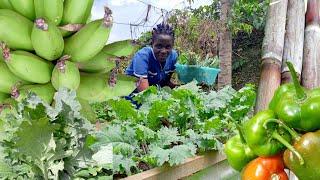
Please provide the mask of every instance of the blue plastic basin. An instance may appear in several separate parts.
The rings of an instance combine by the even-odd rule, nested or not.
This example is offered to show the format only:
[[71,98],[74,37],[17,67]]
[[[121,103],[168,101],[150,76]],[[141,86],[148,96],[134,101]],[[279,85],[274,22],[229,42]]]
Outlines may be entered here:
[[183,83],[188,83],[194,80],[195,80],[199,83],[203,83],[208,85],[212,85],[215,83],[216,79],[217,76],[220,71],[221,70],[216,68],[202,67],[194,65],[184,65],[176,63],[176,71],[178,75],[179,80]]

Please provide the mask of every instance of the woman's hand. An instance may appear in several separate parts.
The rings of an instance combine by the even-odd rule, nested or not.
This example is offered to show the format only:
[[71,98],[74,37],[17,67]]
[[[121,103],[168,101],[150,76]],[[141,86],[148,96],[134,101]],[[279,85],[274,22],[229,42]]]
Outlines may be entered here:
[[169,81],[167,85],[168,86],[172,89],[178,86],[178,85],[170,81]]
[[140,78],[137,83],[137,90],[140,92],[148,88],[149,86],[149,84],[148,79],[144,78]]

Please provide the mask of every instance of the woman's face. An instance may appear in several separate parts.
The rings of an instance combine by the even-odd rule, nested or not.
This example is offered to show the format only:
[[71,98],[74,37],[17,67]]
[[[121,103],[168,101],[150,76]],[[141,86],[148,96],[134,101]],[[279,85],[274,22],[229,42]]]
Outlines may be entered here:
[[173,47],[173,37],[169,35],[159,34],[155,39],[152,44],[153,49],[155,56],[159,62],[165,62]]

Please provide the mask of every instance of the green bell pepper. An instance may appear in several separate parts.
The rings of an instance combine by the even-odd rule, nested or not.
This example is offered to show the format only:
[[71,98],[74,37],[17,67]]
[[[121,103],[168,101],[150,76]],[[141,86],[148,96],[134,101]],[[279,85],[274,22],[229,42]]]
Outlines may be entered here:
[[240,171],[252,160],[257,157],[249,147],[246,143],[243,137],[242,133],[238,127],[239,133],[239,134],[234,136],[228,140],[224,146],[224,151],[227,157],[227,160],[230,166],[235,169],[235,170]]
[[312,90],[306,90],[300,85],[293,66],[290,62],[286,62],[290,71],[292,77],[293,83],[283,85],[278,88],[275,93],[274,96],[269,105],[269,109],[273,110],[278,118],[285,122],[289,126],[295,129],[303,131],[312,131],[320,129],[320,87]]
[[294,136],[295,141],[293,145],[296,150],[301,154],[303,159],[304,159],[304,165],[301,165],[299,158],[295,155],[292,151],[288,150],[285,151],[283,157],[285,164],[299,179],[300,180],[319,180],[320,178],[320,162],[319,164],[320,158],[320,130],[319,130],[315,132],[309,132],[301,136],[295,135]]
[[275,119],[275,113],[271,110],[265,110],[261,111],[249,120],[245,122],[242,127],[243,128],[242,132],[246,142],[256,155],[261,156],[270,156],[278,154],[281,151],[285,150],[286,147],[294,152],[302,159],[300,155],[296,152],[289,142],[291,141],[290,128],[281,125],[281,121]]

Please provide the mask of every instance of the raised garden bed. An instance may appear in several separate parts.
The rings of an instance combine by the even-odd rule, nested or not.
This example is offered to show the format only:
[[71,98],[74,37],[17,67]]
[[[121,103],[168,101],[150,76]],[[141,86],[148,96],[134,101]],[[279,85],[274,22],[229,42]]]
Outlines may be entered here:
[[124,180],[154,180],[158,179],[167,180],[181,179],[189,176],[195,173],[205,169],[216,164],[225,160],[226,158],[224,154],[220,152],[215,151],[211,151],[206,153],[202,155],[200,155],[190,158],[187,159],[184,163],[177,166],[171,167],[167,165],[149,170],[147,171],[124,178]]

